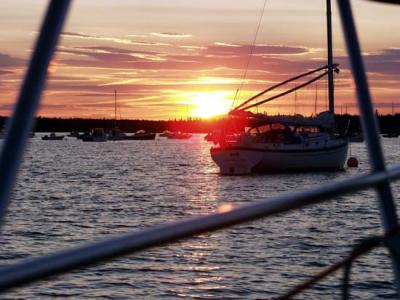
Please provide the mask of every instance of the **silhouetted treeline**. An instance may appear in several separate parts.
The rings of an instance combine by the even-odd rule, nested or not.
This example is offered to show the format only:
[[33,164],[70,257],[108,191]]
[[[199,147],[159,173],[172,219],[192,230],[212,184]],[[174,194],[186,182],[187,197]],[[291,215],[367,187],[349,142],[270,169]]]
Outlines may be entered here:
[[[142,129],[151,132],[162,132],[166,130],[196,133],[206,133],[221,128],[223,120],[219,118],[213,119],[200,119],[178,120],[118,120],[117,125],[120,129],[126,132],[135,132]],[[34,131],[41,132],[66,132],[77,131],[82,132],[87,131],[93,128],[113,128],[115,125],[115,121],[111,119],[91,119],[69,118],[48,118],[38,117],[36,123]],[[358,133],[361,129],[359,116],[351,115],[336,115],[336,121],[338,129],[343,131],[349,125],[349,131]],[[400,130],[400,114],[388,115],[378,116],[381,130],[381,133],[395,132]],[[3,127],[6,117],[0,117],[0,126]]]
[[[382,133],[387,133],[400,132],[400,114],[396,114],[394,115],[378,115],[379,127]],[[349,132],[360,132],[361,130],[360,118],[356,115],[350,115],[346,114],[344,115],[336,115],[335,118],[337,126],[339,130],[344,130],[349,125]]]
[[[221,126],[222,119],[201,120],[203,119],[175,120],[124,120],[119,120],[115,123],[115,120],[109,119],[91,119],[69,118],[48,118],[38,117],[36,121],[34,132],[67,132],[76,131],[83,132],[88,131],[93,128],[114,128],[115,124],[123,131],[128,132],[135,132],[142,129],[151,132],[162,132],[166,130],[196,133],[207,133]],[[0,126],[3,127],[6,117],[0,117]]]

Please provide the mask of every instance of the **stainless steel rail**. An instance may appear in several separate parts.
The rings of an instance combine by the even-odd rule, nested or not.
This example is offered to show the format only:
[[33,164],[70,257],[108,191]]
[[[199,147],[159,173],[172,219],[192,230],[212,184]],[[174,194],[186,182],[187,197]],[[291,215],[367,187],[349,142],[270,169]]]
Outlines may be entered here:
[[[84,267],[120,256],[175,241],[208,231],[212,231],[238,224],[286,212],[291,210],[331,199],[339,195],[370,187],[376,187],[380,198],[380,205],[385,232],[397,226],[397,218],[389,181],[400,178],[400,166],[386,170],[376,122],[374,117],[372,104],[349,0],[337,0],[357,88],[358,104],[361,112],[364,134],[367,138],[368,147],[373,173],[322,186],[312,190],[288,194],[233,209],[227,212],[222,212],[151,228],[135,233],[124,235],[99,242],[17,263],[0,269],[0,292],[5,290],[67,271]],[[45,81],[47,69],[55,48],[70,2],[69,0],[52,0],[49,6],[16,106],[12,119],[8,126],[7,138],[2,150],[0,160],[0,221],[4,217],[9,197],[33,121],[39,102],[41,92]],[[391,252],[396,278],[396,284],[400,287],[399,266],[399,243],[396,239],[391,246],[395,250]],[[386,0],[385,2],[399,2]]]

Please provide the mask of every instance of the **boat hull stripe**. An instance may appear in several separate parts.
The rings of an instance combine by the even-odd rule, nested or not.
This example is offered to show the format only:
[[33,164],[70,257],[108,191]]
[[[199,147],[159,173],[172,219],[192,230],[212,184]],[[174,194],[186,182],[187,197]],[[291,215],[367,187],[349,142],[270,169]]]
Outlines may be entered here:
[[346,143],[343,144],[331,147],[315,149],[284,150],[282,149],[265,149],[246,147],[231,147],[213,148],[212,147],[210,151],[213,153],[228,151],[244,151],[265,152],[269,152],[290,153],[309,153],[318,152],[329,151],[337,149],[346,147]]

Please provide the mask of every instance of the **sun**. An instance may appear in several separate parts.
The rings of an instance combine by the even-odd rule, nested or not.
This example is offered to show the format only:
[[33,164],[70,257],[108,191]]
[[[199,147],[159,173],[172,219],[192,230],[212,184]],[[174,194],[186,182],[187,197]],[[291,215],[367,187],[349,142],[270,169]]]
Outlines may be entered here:
[[202,92],[200,93],[196,93],[190,100],[193,106],[192,115],[195,117],[206,118],[210,118],[215,116],[227,114],[231,108],[232,100],[227,99],[232,93],[224,92]]

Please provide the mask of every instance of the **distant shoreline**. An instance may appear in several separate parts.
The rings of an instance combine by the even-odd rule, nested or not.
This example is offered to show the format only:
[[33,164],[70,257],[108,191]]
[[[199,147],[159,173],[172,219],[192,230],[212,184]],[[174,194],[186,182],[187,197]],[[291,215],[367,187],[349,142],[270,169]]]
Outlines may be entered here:
[[[179,119],[171,120],[135,120],[125,119],[117,121],[117,126],[122,130],[126,132],[135,132],[142,129],[151,132],[162,132],[166,130],[187,132],[194,133],[207,133],[217,129],[221,128],[222,122],[221,118],[213,119],[193,119],[183,120]],[[73,118],[57,118],[37,117],[34,132],[68,132],[75,131],[82,132],[90,130],[92,128],[113,128],[115,125],[115,120],[111,119],[95,119]],[[394,115],[379,115],[378,118],[382,134],[400,130],[400,114]],[[360,127],[359,116],[355,115],[335,115],[338,128],[346,128],[350,119],[350,125],[349,130],[352,132],[360,132]],[[8,117],[0,116],[0,127],[2,128],[7,118]]]
[[[88,131],[93,128],[101,128],[110,129],[115,127],[115,124],[122,130],[126,132],[135,132],[139,130],[144,130],[148,132],[162,132],[166,130],[196,133],[208,133],[220,127],[222,120],[220,119],[193,119],[183,120],[179,119],[171,120],[135,120],[127,119],[117,120],[116,124],[114,119],[95,119],[73,118],[57,118],[37,117],[35,125],[34,132],[70,132],[74,131],[83,132]],[[0,116],[0,129],[4,126],[7,117]]]

